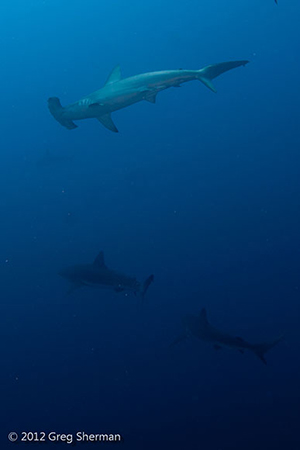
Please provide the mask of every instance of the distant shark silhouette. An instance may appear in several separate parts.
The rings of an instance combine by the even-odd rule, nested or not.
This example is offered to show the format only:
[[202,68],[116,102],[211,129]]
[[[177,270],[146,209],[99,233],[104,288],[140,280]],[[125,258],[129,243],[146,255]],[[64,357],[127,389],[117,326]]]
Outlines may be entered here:
[[205,342],[212,343],[215,349],[218,350],[224,347],[229,347],[238,350],[241,354],[246,350],[250,350],[266,365],[265,353],[267,352],[283,339],[283,335],[276,339],[268,343],[252,344],[240,337],[232,336],[217,329],[210,325],[207,318],[207,313],[205,308],[203,308],[198,316],[194,315],[188,315],[183,318],[183,325],[186,331],[176,339],[171,345],[172,346],[189,337],[193,336]]
[[215,93],[216,91],[212,83],[212,80],[227,71],[241,66],[245,66],[248,62],[247,60],[227,62],[211,65],[199,70],[171,70],[146,73],[123,79],[121,77],[120,66],[115,67],[109,76],[103,88],[98,90],[76,102],[63,108],[58,97],[52,97],[48,99],[48,106],[51,113],[56,120],[62,125],[68,129],[73,129],[78,127],[73,121],[91,118],[96,118],[100,123],[113,132],[118,132],[110,113],[144,100],[155,104],[157,93],[171,87],[179,87],[183,83],[194,80],[199,80]]
[[154,275],[150,275],[145,281],[144,283],[141,283],[134,278],[115,271],[108,268],[105,263],[103,251],[101,251],[92,264],[84,264],[71,266],[59,272],[59,275],[73,283],[73,285],[69,292],[70,293],[74,290],[81,287],[86,286],[98,287],[102,288],[111,289],[116,292],[131,291],[139,295],[143,298],[154,279]]

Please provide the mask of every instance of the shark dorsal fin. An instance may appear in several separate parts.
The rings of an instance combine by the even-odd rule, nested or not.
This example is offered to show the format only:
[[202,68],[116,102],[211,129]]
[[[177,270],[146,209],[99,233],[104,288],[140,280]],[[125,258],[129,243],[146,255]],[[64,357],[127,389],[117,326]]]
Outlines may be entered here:
[[105,86],[109,84],[111,84],[121,80],[121,72],[120,65],[117,65],[111,72],[107,79],[105,83]]
[[199,315],[199,320],[202,325],[206,325],[208,324],[207,313],[206,308],[202,308],[202,309]]
[[106,267],[104,259],[104,255],[103,251],[100,251],[96,258],[95,259],[93,263],[93,265],[99,268],[104,268]]

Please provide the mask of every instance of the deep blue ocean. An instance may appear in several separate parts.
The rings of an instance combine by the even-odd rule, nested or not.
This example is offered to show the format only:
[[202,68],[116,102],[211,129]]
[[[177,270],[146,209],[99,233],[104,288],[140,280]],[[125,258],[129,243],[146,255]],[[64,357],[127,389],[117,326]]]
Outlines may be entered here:
[[[116,448],[132,450],[300,450],[300,304],[300,121],[299,0],[228,0],[140,0],[2,0],[0,7],[1,70],[0,259],[1,300],[0,449],[27,448]],[[250,60],[246,66],[237,68],[215,79],[216,95],[197,80],[159,93],[155,105],[144,101],[112,114],[119,133],[113,133],[93,119],[77,121],[78,129],[69,131],[54,120],[47,108],[48,97],[59,96],[63,107],[102,87],[113,67],[120,64],[123,78],[142,73],[171,69],[199,69],[214,63],[233,60]],[[62,269],[75,264],[91,263],[102,250],[108,267],[143,280],[152,273],[155,279],[143,301],[132,293],[86,287],[69,292],[70,284],[58,274]],[[284,339],[266,354],[266,366],[253,353],[224,348],[219,350],[195,337],[170,347],[182,330],[182,317],[186,314],[198,315],[205,306],[211,325],[253,343],[268,342],[284,333]],[[75,442],[76,432],[93,433],[121,434],[122,443]],[[22,432],[46,433],[46,442],[21,442]],[[72,444],[57,438],[56,444],[48,439],[49,432],[74,436]],[[14,444],[7,437],[12,431],[20,436]]]

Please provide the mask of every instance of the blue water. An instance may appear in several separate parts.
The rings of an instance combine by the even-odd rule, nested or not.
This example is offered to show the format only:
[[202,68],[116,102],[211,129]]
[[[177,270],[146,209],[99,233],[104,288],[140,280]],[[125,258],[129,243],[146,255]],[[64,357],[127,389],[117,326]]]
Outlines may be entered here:
[[[299,46],[300,1],[238,0],[172,0],[84,0],[2,0],[0,17],[1,57],[0,273],[1,293],[0,449],[27,446],[20,440],[23,431],[69,433],[121,433],[124,442],[118,444],[94,444],[104,448],[216,450],[299,450],[300,389],[299,274],[300,229]],[[199,69],[214,62],[249,59],[248,65],[229,72],[214,81],[217,95],[198,82],[187,83],[180,89],[170,89],[158,95],[156,106],[145,101],[112,114],[120,134],[111,133],[95,120],[78,121],[79,128],[69,132],[52,118],[47,108],[47,97],[58,96],[64,106],[101,87],[113,67],[119,63],[124,77],[155,70],[186,68]],[[143,280],[152,272],[156,276],[143,305],[135,295],[84,288],[66,296],[69,286],[57,273],[68,265],[91,262],[102,249],[109,266]],[[197,314],[205,305],[212,325],[253,342],[261,342],[285,333],[285,339],[266,355],[267,367],[252,354],[225,349],[218,351],[194,338],[171,349],[169,345],[181,332],[181,316],[187,313]],[[15,445],[7,440],[8,432],[16,432],[21,436]],[[66,442],[48,443],[49,448],[71,448]],[[77,443],[76,448],[94,448],[91,443]],[[28,447],[39,448],[43,443],[31,443]]]

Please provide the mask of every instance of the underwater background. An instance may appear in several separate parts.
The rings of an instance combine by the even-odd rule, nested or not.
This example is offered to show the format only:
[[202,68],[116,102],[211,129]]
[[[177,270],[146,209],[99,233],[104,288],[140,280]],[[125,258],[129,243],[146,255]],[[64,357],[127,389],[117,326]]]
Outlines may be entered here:
[[[0,5],[1,125],[0,203],[1,357],[0,386],[1,450],[27,444],[8,442],[9,432],[38,431],[65,433],[121,433],[124,442],[94,445],[129,449],[252,450],[299,450],[300,389],[299,270],[300,235],[299,35],[300,1],[244,0],[185,0],[129,0],[2,0]],[[217,95],[197,81],[159,94],[155,106],[145,101],[113,114],[119,133],[114,135],[95,120],[77,121],[78,129],[68,132],[49,115],[47,97],[58,96],[64,106],[103,86],[112,68],[120,63],[123,77],[151,71],[170,69],[198,69],[217,62],[248,59],[250,63],[215,80]],[[68,283],[57,274],[63,268],[76,263],[90,263],[103,249],[108,266],[144,280],[151,272],[156,276],[143,305],[137,296],[85,287],[68,295]],[[196,314],[206,306],[210,322],[221,329],[256,343],[285,334],[284,340],[267,354],[267,367],[252,354],[225,349],[218,351],[194,338],[170,349],[170,345],[181,332],[181,318],[186,313]],[[90,448],[92,443],[76,444],[80,448]],[[30,443],[28,447],[39,448],[43,443]],[[56,445],[66,449],[67,442]]]

